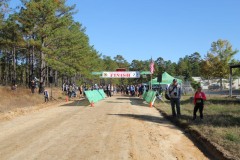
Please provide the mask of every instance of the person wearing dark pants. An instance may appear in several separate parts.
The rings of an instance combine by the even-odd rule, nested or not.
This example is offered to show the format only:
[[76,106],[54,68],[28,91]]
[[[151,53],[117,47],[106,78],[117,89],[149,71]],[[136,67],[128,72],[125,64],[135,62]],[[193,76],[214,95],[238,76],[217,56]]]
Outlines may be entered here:
[[200,114],[200,119],[203,119],[203,115],[204,103],[205,99],[206,101],[206,96],[204,92],[200,91],[203,89],[199,86],[194,96],[194,105],[193,116],[193,120],[195,120],[197,115],[196,116],[198,109]]
[[175,117],[177,117],[175,116],[179,117],[181,116],[180,107],[181,91],[181,86],[177,83],[177,79],[173,79],[173,83],[168,87],[167,92],[167,93],[170,98],[171,105],[172,111],[172,116]]
[[[200,116],[200,119],[203,119],[203,111],[204,105],[202,105],[202,102],[201,103],[197,103],[194,107],[193,120],[195,120],[197,115],[196,114],[199,109]],[[199,100],[201,101],[203,100]]]
[[107,86],[107,96],[110,97],[111,97],[111,85],[109,83]]
[[33,79],[30,84],[31,86],[30,85],[31,89],[31,92],[34,93],[35,93],[36,83]]
[[171,98],[170,103],[171,101],[172,115],[174,117],[178,116],[178,118],[181,114],[180,109],[180,98]]

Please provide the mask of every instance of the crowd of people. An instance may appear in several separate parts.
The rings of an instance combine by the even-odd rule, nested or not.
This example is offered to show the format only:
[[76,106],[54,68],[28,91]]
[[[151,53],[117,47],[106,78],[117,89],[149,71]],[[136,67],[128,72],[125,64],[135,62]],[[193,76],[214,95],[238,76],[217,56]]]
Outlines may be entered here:
[[143,92],[147,90],[147,87],[141,84],[135,85],[116,85],[112,84],[100,85],[96,84],[92,85],[82,85],[78,86],[73,83],[74,84],[63,83],[62,88],[62,89],[70,98],[73,97],[77,97],[78,93],[80,94],[80,97],[84,97],[85,96],[84,91],[90,90],[94,90],[103,89],[107,96],[110,97],[117,94],[133,96],[137,96],[140,97],[143,93]]
[[78,92],[79,92],[80,97],[84,97],[83,96],[84,89],[82,85],[78,86],[73,83],[72,84],[70,83],[71,84],[65,83],[63,83],[62,87],[62,91],[64,91],[69,98],[76,97],[77,97]]
[[[112,84],[100,85],[96,84],[90,85],[82,85],[78,86],[73,83],[67,84],[69,83],[63,83],[62,87],[62,91],[70,98],[74,97],[78,97],[77,94],[81,98],[85,97],[85,95],[84,91],[90,90],[94,90],[103,89],[107,96],[108,97],[118,94],[130,96],[142,97],[143,93],[148,90],[148,89],[149,88],[142,84],[134,85],[116,85]],[[168,96],[170,101],[172,112],[172,116],[175,117],[180,117],[181,115],[180,105],[180,101],[182,93],[181,90],[181,86],[178,84],[176,79],[173,79],[173,82],[166,89],[166,93]],[[194,100],[193,119],[194,121],[196,118],[198,110],[200,113],[200,119],[203,119],[203,115],[204,101],[206,100],[206,96],[204,92],[202,92],[202,88],[199,86],[194,96]],[[36,88],[39,88],[39,94],[43,93],[45,101],[45,102],[49,101],[49,95],[48,91],[44,88],[43,83],[42,83],[36,78],[34,78],[31,82],[30,84],[31,92],[34,93]],[[158,91],[156,95],[158,99],[162,100],[161,93],[160,94]],[[38,82],[39,82],[39,87],[38,85],[37,81]]]
[[[96,84],[90,85],[83,85],[77,86],[74,84],[70,84],[64,83],[62,88],[65,93],[71,98],[72,97],[76,97],[79,91],[80,97],[84,97],[85,96],[84,91],[89,90],[94,90],[103,89],[107,96],[108,97],[118,94],[130,96],[142,97],[143,93],[149,89],[148,87],[142,84],[134,85],[116,85],[112,84],[100,85]],[[181,86],[177,83],[177,79],[173,79],[173,83],[166,87],[166,94],[167,92],[169,98],[172,111],[172,116],[175,117],[181,117],[180,101],[182,93],[181,88]],[[203,119],[203,115],[204,101],[206,100],[206,96],[204,92],[201,91],[201,87],[199,86],[194,96],[194,102],[193,119],[194,121],[196,119],[196,115],[199,110],[200,114],[200,118]],[[157,92],[156,97],[160,100],[162,100],[162,89],[161,89]]]
[[104,90],[108,97],[110,97],[115,94],[127,95],[132,96],[136,96],[140,97],[143,93],[145,90],[146,92],[146,86],[142,85],[143,84],[133,85],[115,85],[107,84],[109,85],[105,85],[101,88]]

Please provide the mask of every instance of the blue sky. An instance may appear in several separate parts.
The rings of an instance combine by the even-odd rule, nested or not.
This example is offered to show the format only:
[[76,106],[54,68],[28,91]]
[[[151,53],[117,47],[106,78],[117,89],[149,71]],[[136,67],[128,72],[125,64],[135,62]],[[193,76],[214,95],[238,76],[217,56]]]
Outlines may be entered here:
[[[140,60],[147,60],[152,57],[155,61],[159,56],[166,60],[170,60],[176,63],[179,59],[196,52],[200,53],[203,58],[207,53],[211,47],[211,43],[220,39],[228,40],[232,44],[233,48],[240,50],[240,0],[164,0],[79,0],[67,0],[68,5],[76,4],[76,9],[78,13],[74,15],[74,20],[80,22],[86,29],[86,34],[89,36],[90,42],[98,52],[104,55],[114,57],[117,55],[121,55],[129,62],[135,59]],[[240,52],[234,57],[240,61]]]
[[[86,33],[90,39],[90,43],[95,46],[96,50],[105,55],[111,56],[112,58],[118,54],[122,55],[126,60],[130,62],[134,59],[143,60],[147,60],[152,57],[155,61],[159,57],[176,62],[182,57],[189,55],[195,52],[199,52],[203,57],[211,47],[211,43],[220,39],[226,39],[233,45],[233,49],[240,49],[240,0],[202,0],[200,1],[192,0],[121,0],[117,1],[113,0],[70,0],[67,4],[75,4],[79,14],[74,15],[76,21],[80,22],[87,28]],[[240,59],[239,52],[235,58]]]

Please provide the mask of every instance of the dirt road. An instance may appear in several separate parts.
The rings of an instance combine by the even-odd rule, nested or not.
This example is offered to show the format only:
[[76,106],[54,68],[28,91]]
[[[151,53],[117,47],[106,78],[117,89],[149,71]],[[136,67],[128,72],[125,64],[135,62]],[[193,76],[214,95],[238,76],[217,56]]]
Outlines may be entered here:
[[49,108],[15,118],[9,121],[0,122],[0,159],[5,160],[29,160],[37,159],[44,160],[58,160],[62,159],[77,160],[85,159],[96,160],[117,160],[121,159],[146,160],[167,160],[176,159],[181,160],[198,159],[200,160],[207,159],[204,155],[184,134],[184,133],[164,119],[155,108],[150,108],[139,99],[119,96],[115,96],[96,103],[94,107],[84,106],[75,106],[76,103],[69,102],[68,104]]

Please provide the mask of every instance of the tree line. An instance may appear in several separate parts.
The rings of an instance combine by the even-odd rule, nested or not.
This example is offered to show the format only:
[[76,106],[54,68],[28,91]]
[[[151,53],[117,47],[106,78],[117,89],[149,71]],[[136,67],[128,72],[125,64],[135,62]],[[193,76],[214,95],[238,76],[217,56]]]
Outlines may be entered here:
[[[109,56],[101,54],[89,43],[89,37],[85,34],[86,29],[81,23],[73,21],[73,15],[75,12],[75,5],[71,6],[67,6],[65,0],[21,0],[21,6],[17,6],[16,11],[8,7],[9,0],[0,0],[0,85],[9,85],[17,83],[18,85],[29,86],[31,80],[36,77],[45,85],[49,85],[49,77],[53,77],[55,86],[60,86],[63,82],[74,83],[113,83],[117,84],[124,83],[139,83],[151,80],[149,76],[142,76],[138,79],[117,79],[105,80],[91,74],[94,71],[113,71],[117,68],[125,68],[130,71],[149,71],[150,60],[134,60],[128,63],[123,56],[117,54],[113,59]],[[209,52],[203,57],[197,52],[191,54],[179,59],[178,63],[170,60],[164,60],[161,56],[155,60],[155,71],[153,77],[165,71],[172,75],[180,78],[186,81],[191,79],[192,76],[200,76],[207,79],[218,78],[221,80],[229,77],[229,64],[236,64],[240,61],[234,59],[234,55],[239,51],[233,48],[229,41],[220,39],[211,44]],[[239,69],[235,69],[233,74],[236,76],[240,75]]]

